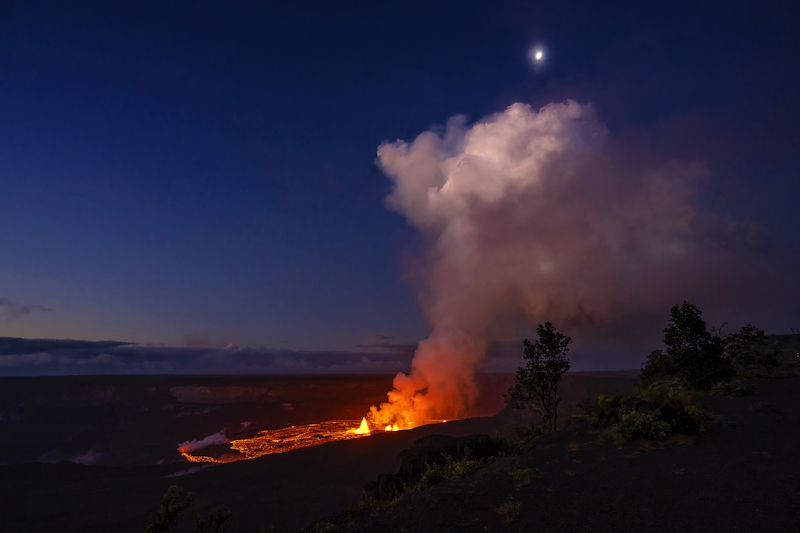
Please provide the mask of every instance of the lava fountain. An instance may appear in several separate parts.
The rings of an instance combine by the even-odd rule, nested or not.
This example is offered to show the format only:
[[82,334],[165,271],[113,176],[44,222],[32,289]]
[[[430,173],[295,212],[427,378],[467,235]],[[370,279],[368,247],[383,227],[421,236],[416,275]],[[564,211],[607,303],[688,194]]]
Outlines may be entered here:
[[361,435],[369,434],[371,431],[369,427],[365,416],[361,421],[361,423],[359,427],[353,430],[348,430],[348,433],[351,433]]

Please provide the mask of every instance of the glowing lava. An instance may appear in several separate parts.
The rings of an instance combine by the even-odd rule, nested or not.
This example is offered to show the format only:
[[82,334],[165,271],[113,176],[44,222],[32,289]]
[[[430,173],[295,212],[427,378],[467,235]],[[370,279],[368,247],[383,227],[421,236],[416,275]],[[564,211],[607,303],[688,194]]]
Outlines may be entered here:
[[358,434],[361,435],[370,434],[371,430],[369,429],[366,417],[363,417],[360,425],[357,429],[348,430],[348,433]]
[[310,447],[330,442],[369,436],[371,432],[365,417],[358,428],[353,427],[355,421],[340,420],[284,428],[280,429],[260,431],[256,436],[248,439],[238,439],[230,441],[230,451],[218,458],[204,455],[193,455],[179,448],[182,456],[191,462],[222,463],[253,459],[266,455]]
[[[370,436],[372,432],[365,416],[358,427],[353,427],[356,421],[350,420],[331,421],[272,430],[261,430],[254,438],[230,440],[230,450],[219,457],[190,454],[188,448],[179,447],[178,450],[184,458],[192,462],[201,463],[225,463],[253,459],[266,455],[291,451],[336,441],[345,440]],[[385,431],[400,431],[415,426],[442,422],[437,420],[420,424],[409,423],[407,427],[401,427],[396,424],[386,425]]]

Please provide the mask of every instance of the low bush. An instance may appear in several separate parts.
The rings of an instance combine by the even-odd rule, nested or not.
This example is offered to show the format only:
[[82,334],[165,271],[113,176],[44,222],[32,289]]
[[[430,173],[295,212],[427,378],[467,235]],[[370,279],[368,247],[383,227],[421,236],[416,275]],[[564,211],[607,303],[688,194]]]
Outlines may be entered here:
[[497,511],[505,523],[510,523],[514,521],[519,515],[521,510],[521,506],[520,502],[516,501],[510,501],[502,504],[497,508]]
[[656,440],[662,440],[667,438],[672,432],[672,426],[667,422],[661,419],[656,414],[635,411],[628,413],[620,414],[619,421],[614,427],[615,432],[627,440],[631,440],[641,438]]
[[673,433],[687,434],[691,435],[703,432],[710,418],[704,407],[695,404],[692,394],[682,389],[678,380],[667,380],[653,383],[649,388],[634,388],[635,396],[627,397],[620,395],[615,397],[599,396],[596,403],[584,406],[592,426],[599,429],[612,428],[626,439],[641,438],[662,439]]
[[[144,528],[144,533],[162,533],[177,527],[179,520],[189,508],[193,506],[195,501],[194,494],[190,492],[182,500],[183,488],[178,486],[170,486],[162,498],[161,504],[155,515],[153,522]],[[194,521],[194,533],[226,533],[225,523],[231,518],[232,514],[225,506],[220,506],[210,512],[204,517],[197,515]],[[267,531],[266,527],[260,528],[259,533],[275,533],[274,525]]]
[[519,469],[510,472],[509,474],[514,483],[515,488],[518,490],[522,487],[529,486],[534,479],[543,477],[541,473],[531,469]]
[[444,468],[438,465],[429,465],[423,474],[421,480],[421,484],[426,487],[429,487],[434,485],[440,483],[446,479],[446,473]]
[[473,459],[468,460],[464,460],[453,463],[450,467],[449,472],[452,477],[462,478],[473,474],[487,465],[487,462]]
[[442,482],[448,479],[466,477],[473,474],[479,470],[494,462],[494,457],[480,460],[468,458],[457,460],[448,457],[445,465],[428,465],[420,480],[420,484],[424,487],[428,487]]
[[655,381],[649,387],[643,388],[634,387],[634,392],[640,398],[652,402],[660,403],[666,400],[673,399],[677,399],[683,402],[692,396],[684,390],[679,380],[675,379]]
[[518,455],[522,453],[524,447],[535,438],[547,432],[546,430],[536,426],[536,424],[531,424],[514,428],[515,433],[510,436],[500,436],[497,432],[493,433],[490,437],[496,450],[497,457],[500,458],[510,455]]
[[527,445],[530,441],[546,432],[545,430],[533,424],[529,425],[523,426],[515,428],[515,433],[517,440],[516,444],[520,449]]
[[509,474],[514,482],[515,486],[527,486],[531,484],[532,478],[531,471],[528,469],[518,469],[520,470],[513,471]]
[[590,426],[601,429],[614,426],[619,420],[619,416],[629,399],[621,395],[616,396],[612,398],[604,395],[600,395],[596,403],[582,405],[589,419]]

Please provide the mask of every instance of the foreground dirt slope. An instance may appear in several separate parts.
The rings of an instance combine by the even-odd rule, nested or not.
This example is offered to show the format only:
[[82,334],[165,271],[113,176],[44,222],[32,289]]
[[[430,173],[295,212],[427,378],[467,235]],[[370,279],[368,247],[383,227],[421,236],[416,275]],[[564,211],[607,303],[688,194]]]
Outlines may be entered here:
[[[419,533],[426,532],[543,531],[703,531],[797,531],[800,514],[800,380],[760,381],[758,395],[738,399],[706,398],[704,403],[725,418],[710,428],[705,436],[694,438],[676,438],[667,443],[619,442],[607,435],[591,430],[586,423],[574,424],[563,431],[540,437],[526,454],[502,460],[468,478],[450,481],[410,495],[394,506],[383,510],[367,509],[330,516],[324,520],[340,531]],[[507,524],[497,510],[507,502],[519,502],[519,515]],[[533,474],[526,486],[515,485],[511,472],[527,469]],[[782,412],[778,413],[747,410],[754,402],[767,402]]]

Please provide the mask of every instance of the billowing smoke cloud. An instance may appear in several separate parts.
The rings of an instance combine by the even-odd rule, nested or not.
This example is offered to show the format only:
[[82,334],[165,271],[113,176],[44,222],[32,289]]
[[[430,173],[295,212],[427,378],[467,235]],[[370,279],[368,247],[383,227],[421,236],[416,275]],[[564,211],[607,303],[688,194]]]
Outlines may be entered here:
[[443,132],[425,131],[412,142],[383,143],[378,149],[378,164],[394,185],[387,206],[405,216],[426,237],[427,254],[421,300],[433,332],[417,348],[410,374],[398,373],[387,403],[371,410],[374,421],[381,425],[460,417],[476,396],[474,372],[483,359],[489,339],[516,332],[524,320],[531,326],[547,320],[571,330],[607,323],[649,308],[653,285],[662,285],[686,253],[695,206],[696,186],[706,173],[704,165],[693,163],[647,163],[643,157],[619,157],[608,141],[609,132],[590,106],[569,101],[545,106],[539,112],[518,103],[469,127],[462,116],[451,119]]

